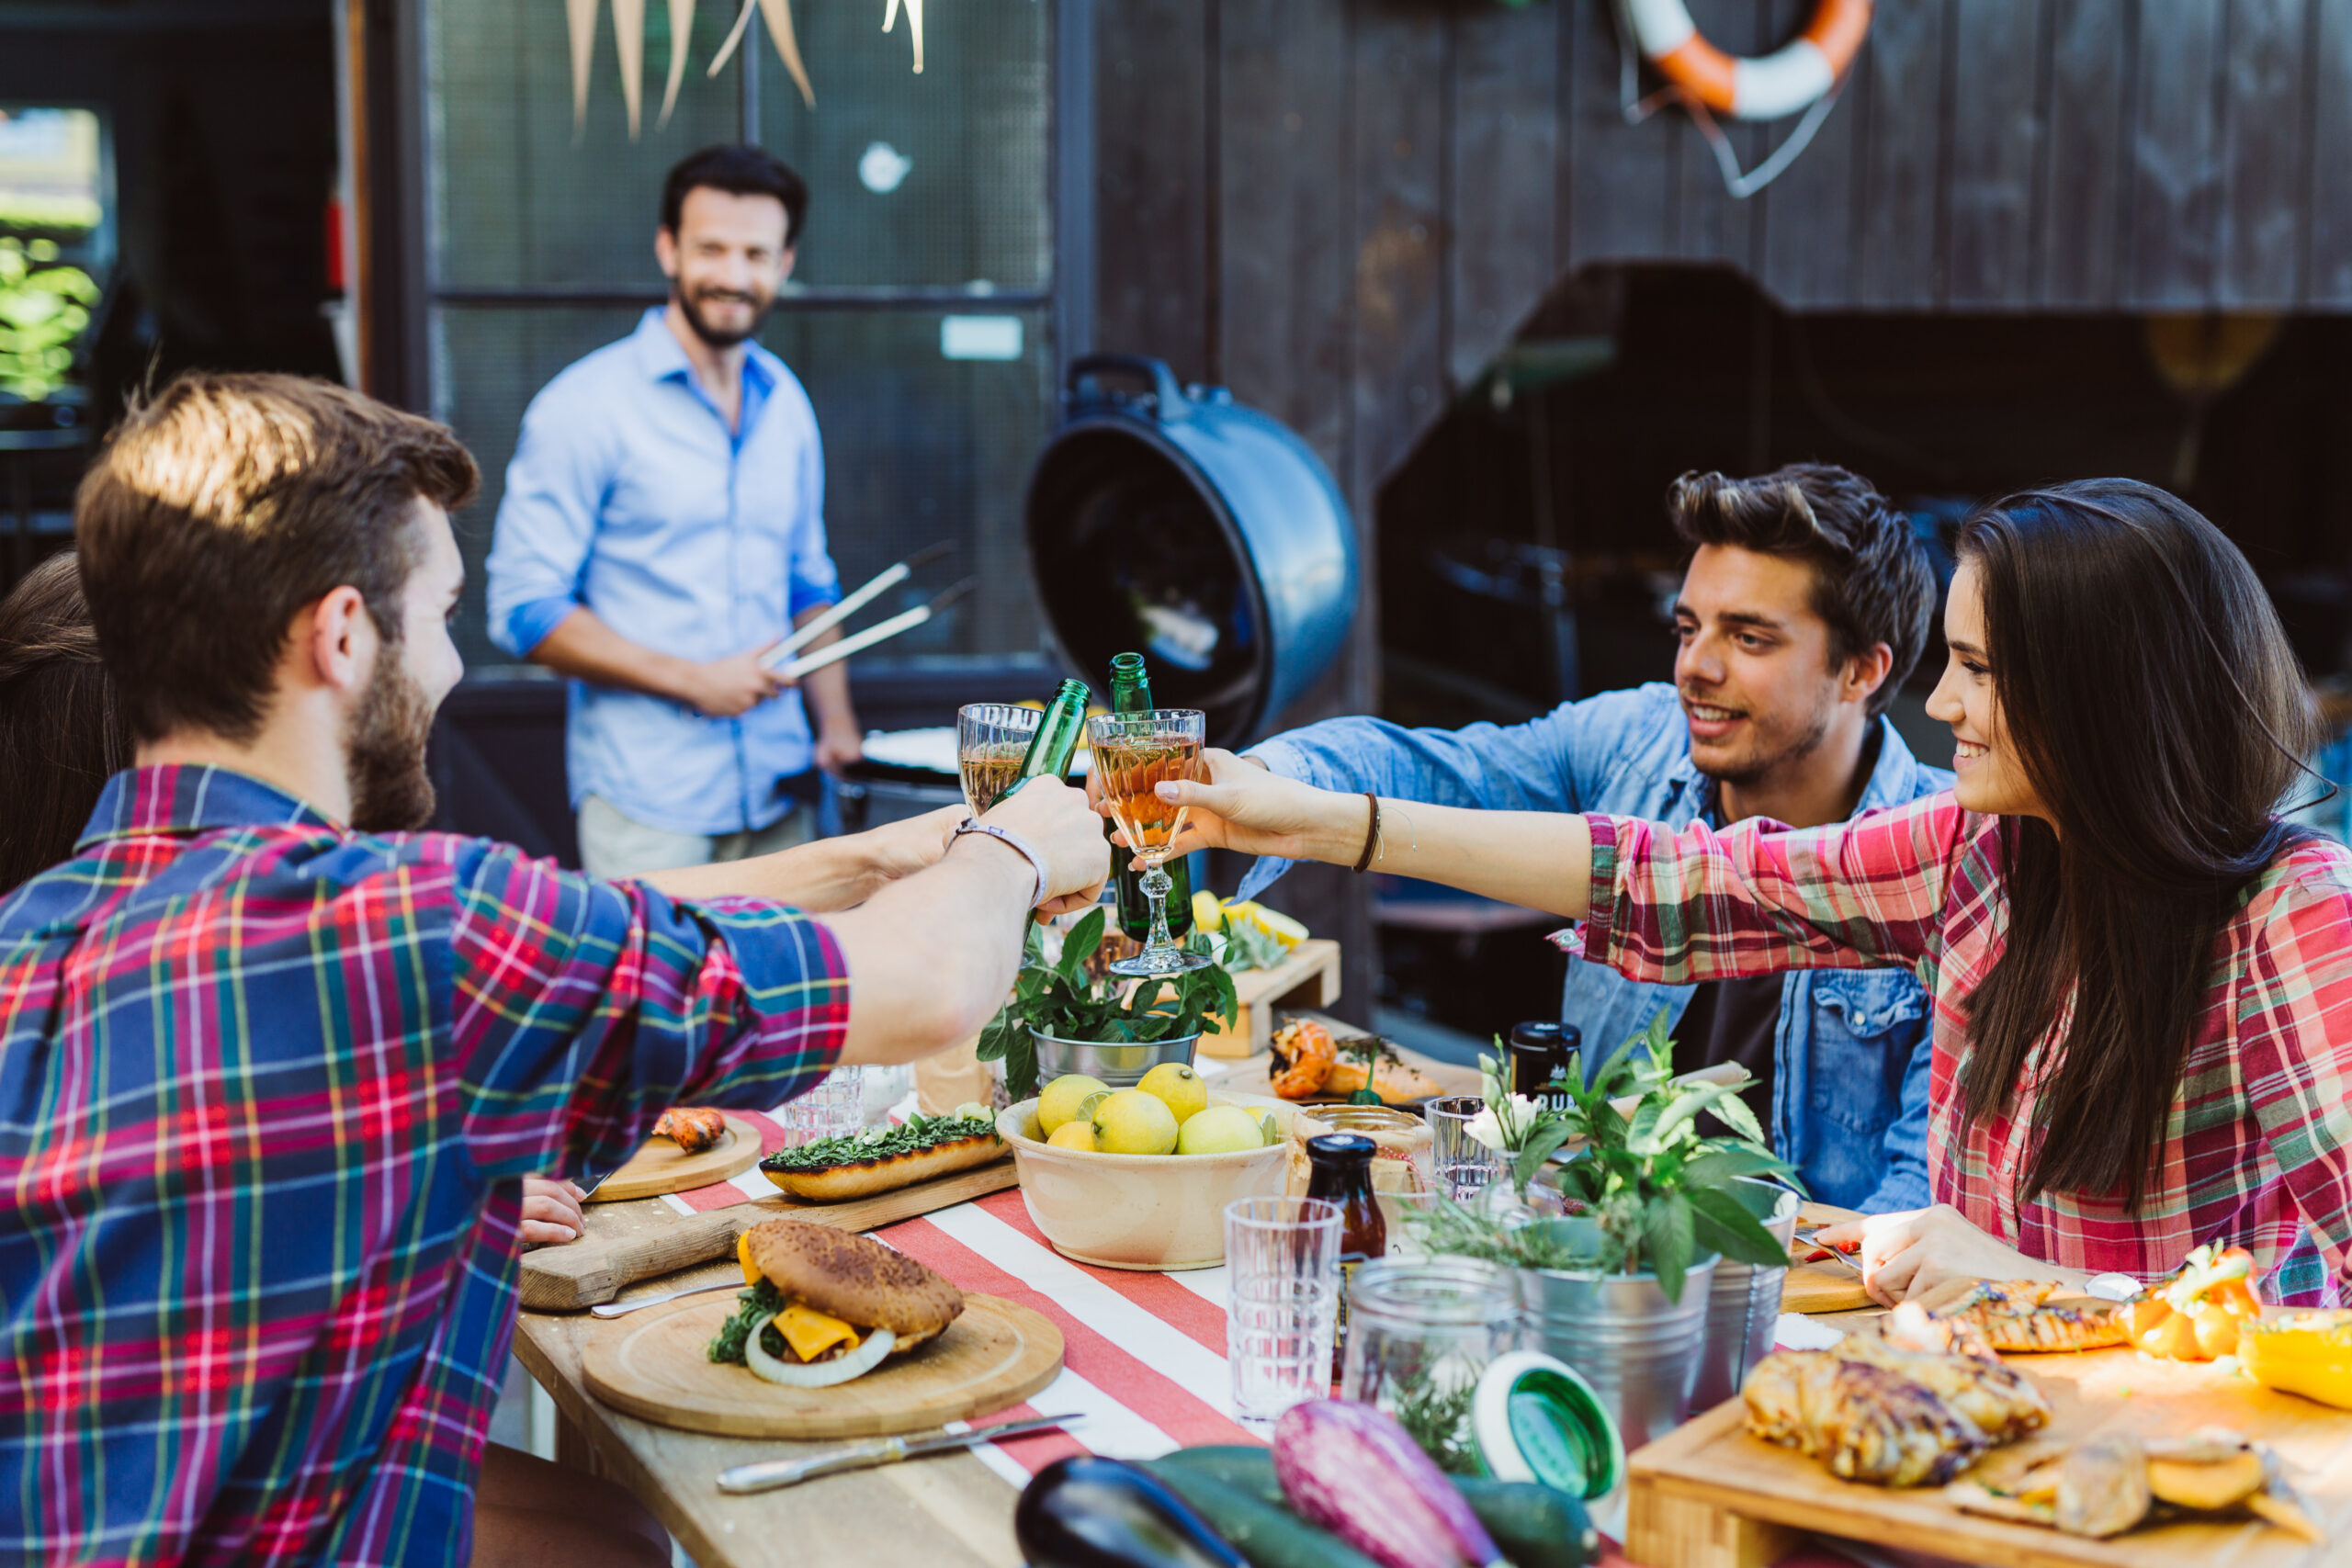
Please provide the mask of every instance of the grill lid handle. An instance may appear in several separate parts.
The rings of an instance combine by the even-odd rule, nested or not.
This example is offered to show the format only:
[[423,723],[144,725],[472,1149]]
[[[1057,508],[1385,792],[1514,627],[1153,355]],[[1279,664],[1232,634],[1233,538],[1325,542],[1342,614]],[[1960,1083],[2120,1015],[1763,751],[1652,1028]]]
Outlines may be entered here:
[[1072,361],[1067,373],[1071,401],[1079,405],[1107,400],[1108,395],[1099,383],[1102,372],[1125,372],[1151,384],[1155,417],[1164,424],[1184,417],[1191,407],[1168,364],[1152,356],[1117,353],[1085,355]]

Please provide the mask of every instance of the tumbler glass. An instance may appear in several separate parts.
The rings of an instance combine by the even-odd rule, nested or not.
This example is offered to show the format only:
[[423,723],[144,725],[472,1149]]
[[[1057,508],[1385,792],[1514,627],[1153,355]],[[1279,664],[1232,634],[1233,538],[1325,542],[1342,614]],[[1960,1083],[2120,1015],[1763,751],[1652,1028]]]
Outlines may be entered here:
[[1425,1115],[1432,1135],[1432,1159],[1438,1183],[1453,1201],[1464,1203],[1475,1198],[1504,1172],[1504,1156],[1468,1135],[1469,1122],[1486,1108],[1484,1099],[1475,1095],[1438,1098],[1428,1102]]
[[1338,1294],[1341,1209],[1329,1201],[1287,1196],[1237,1200],[1225,1208],[1226,1258],[1228,1271],[1227,1351],[1235,1416],[1245,1423],[1270,1423],[1292,1405],[1330,1393]]
[[791,1147],[859,1131],[864,1123],[865,1068],[852,1066],[835,1067],[810,1091],[784,1104],[777,1117]]

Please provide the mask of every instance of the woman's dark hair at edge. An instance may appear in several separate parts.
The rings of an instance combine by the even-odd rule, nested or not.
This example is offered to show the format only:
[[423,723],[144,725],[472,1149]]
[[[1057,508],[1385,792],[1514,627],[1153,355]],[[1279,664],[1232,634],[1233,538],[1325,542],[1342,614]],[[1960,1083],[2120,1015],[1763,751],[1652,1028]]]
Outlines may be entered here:
[[2075,1010],[2060,1061],[2039,1092],[2025,1189],[2115,1196],[2135,1212],[2166,1143],[2169,1112],[2224,926],[2256,877],[2306,836],[2275,816],[2315,737],[2306,684],[2276,614],[2245,558],[2216,527],[2176,496],[2135,480],[2098,479],[2021,492],[1979,511],[1962,529],[1957,550],[1980,574],[1990,665],[2008,745],[2058,825],[2021,816],[2001,823],[2011,919],[2002,954],[1969,1003],[1970,1054],[1959,1077],[1968,1123],[2006,1111],[2030,1057],[2072,993]]
[[73,551],[51,557],[25,577],[0,604],[0,895],[71,855],[108,776],[132,763],[132,740],[89,618]]

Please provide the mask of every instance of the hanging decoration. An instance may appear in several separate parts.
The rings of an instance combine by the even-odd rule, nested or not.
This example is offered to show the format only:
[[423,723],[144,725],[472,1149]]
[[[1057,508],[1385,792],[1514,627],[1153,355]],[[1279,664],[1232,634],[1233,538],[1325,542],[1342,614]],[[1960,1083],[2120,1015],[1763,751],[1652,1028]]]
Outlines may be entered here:
[[[1819,0],[1810,22],[1799,36],[1770,55],[1756,58],[1735,57],[1721,51],[1698,31],[1683,0],[1616,0],[1621,30],[1630,45],[1621,59],[1621,88],[1626,119],[1636,124],[1669,103],[1684,106],[1712,148],[1727,188],[1734,198],[1744,198],[1771,183],[1808,144],[1839,96],[1872,20],[1873,0]],[[1804,117],[1779,149],[1755,170],[1743,172],[1716,117],[1754,121],[1780,118],[1802,110]],[[1657,70],[1668,85],[1645,99],[1636,96],[1636,53]]]
[[[813,86],[798,48],[789,0],[743,0],[741,11],[706,73],[714,79],[735,55],[756,8],[784,65],[808,107],[815,108]],[[630,140],[640,135],[643,102],[642,83],[648,0],[612,0],[613,20]],[[575,137],[584,133],[599,0],[566,0]],[[696,0],[667,0],[671,49],[666,85],[655,130],[665,129],[674,110],[685,71],[686,52],[696,8]],[[923,0],[888,0],[882,31],[893,33],[902,6],[907,17],[914,74],[924,70]]]

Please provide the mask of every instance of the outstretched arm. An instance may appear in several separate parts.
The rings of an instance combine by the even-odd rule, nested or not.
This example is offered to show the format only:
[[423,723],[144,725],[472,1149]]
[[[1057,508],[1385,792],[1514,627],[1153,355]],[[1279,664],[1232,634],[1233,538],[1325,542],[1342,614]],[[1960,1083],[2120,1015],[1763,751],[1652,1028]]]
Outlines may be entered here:
[[[1432,881],[1575,919],[1585,917],[1591,870],[1589,830],[1581,816],[1545,812],[1485,811],[1383,799],[1377,840],[1372,845],[1371,869]],[[1365,795],[1325,790],[1275,774],[1229,752],[1213,750],[1204,754],[1210,783],[1162,783],[1161,797],[1187,809],[1184,832],[1171,845],[1174,854],[1205,847],[1224,847],[1248,853],[1353,866],[1372,834],[1372,807]]]

